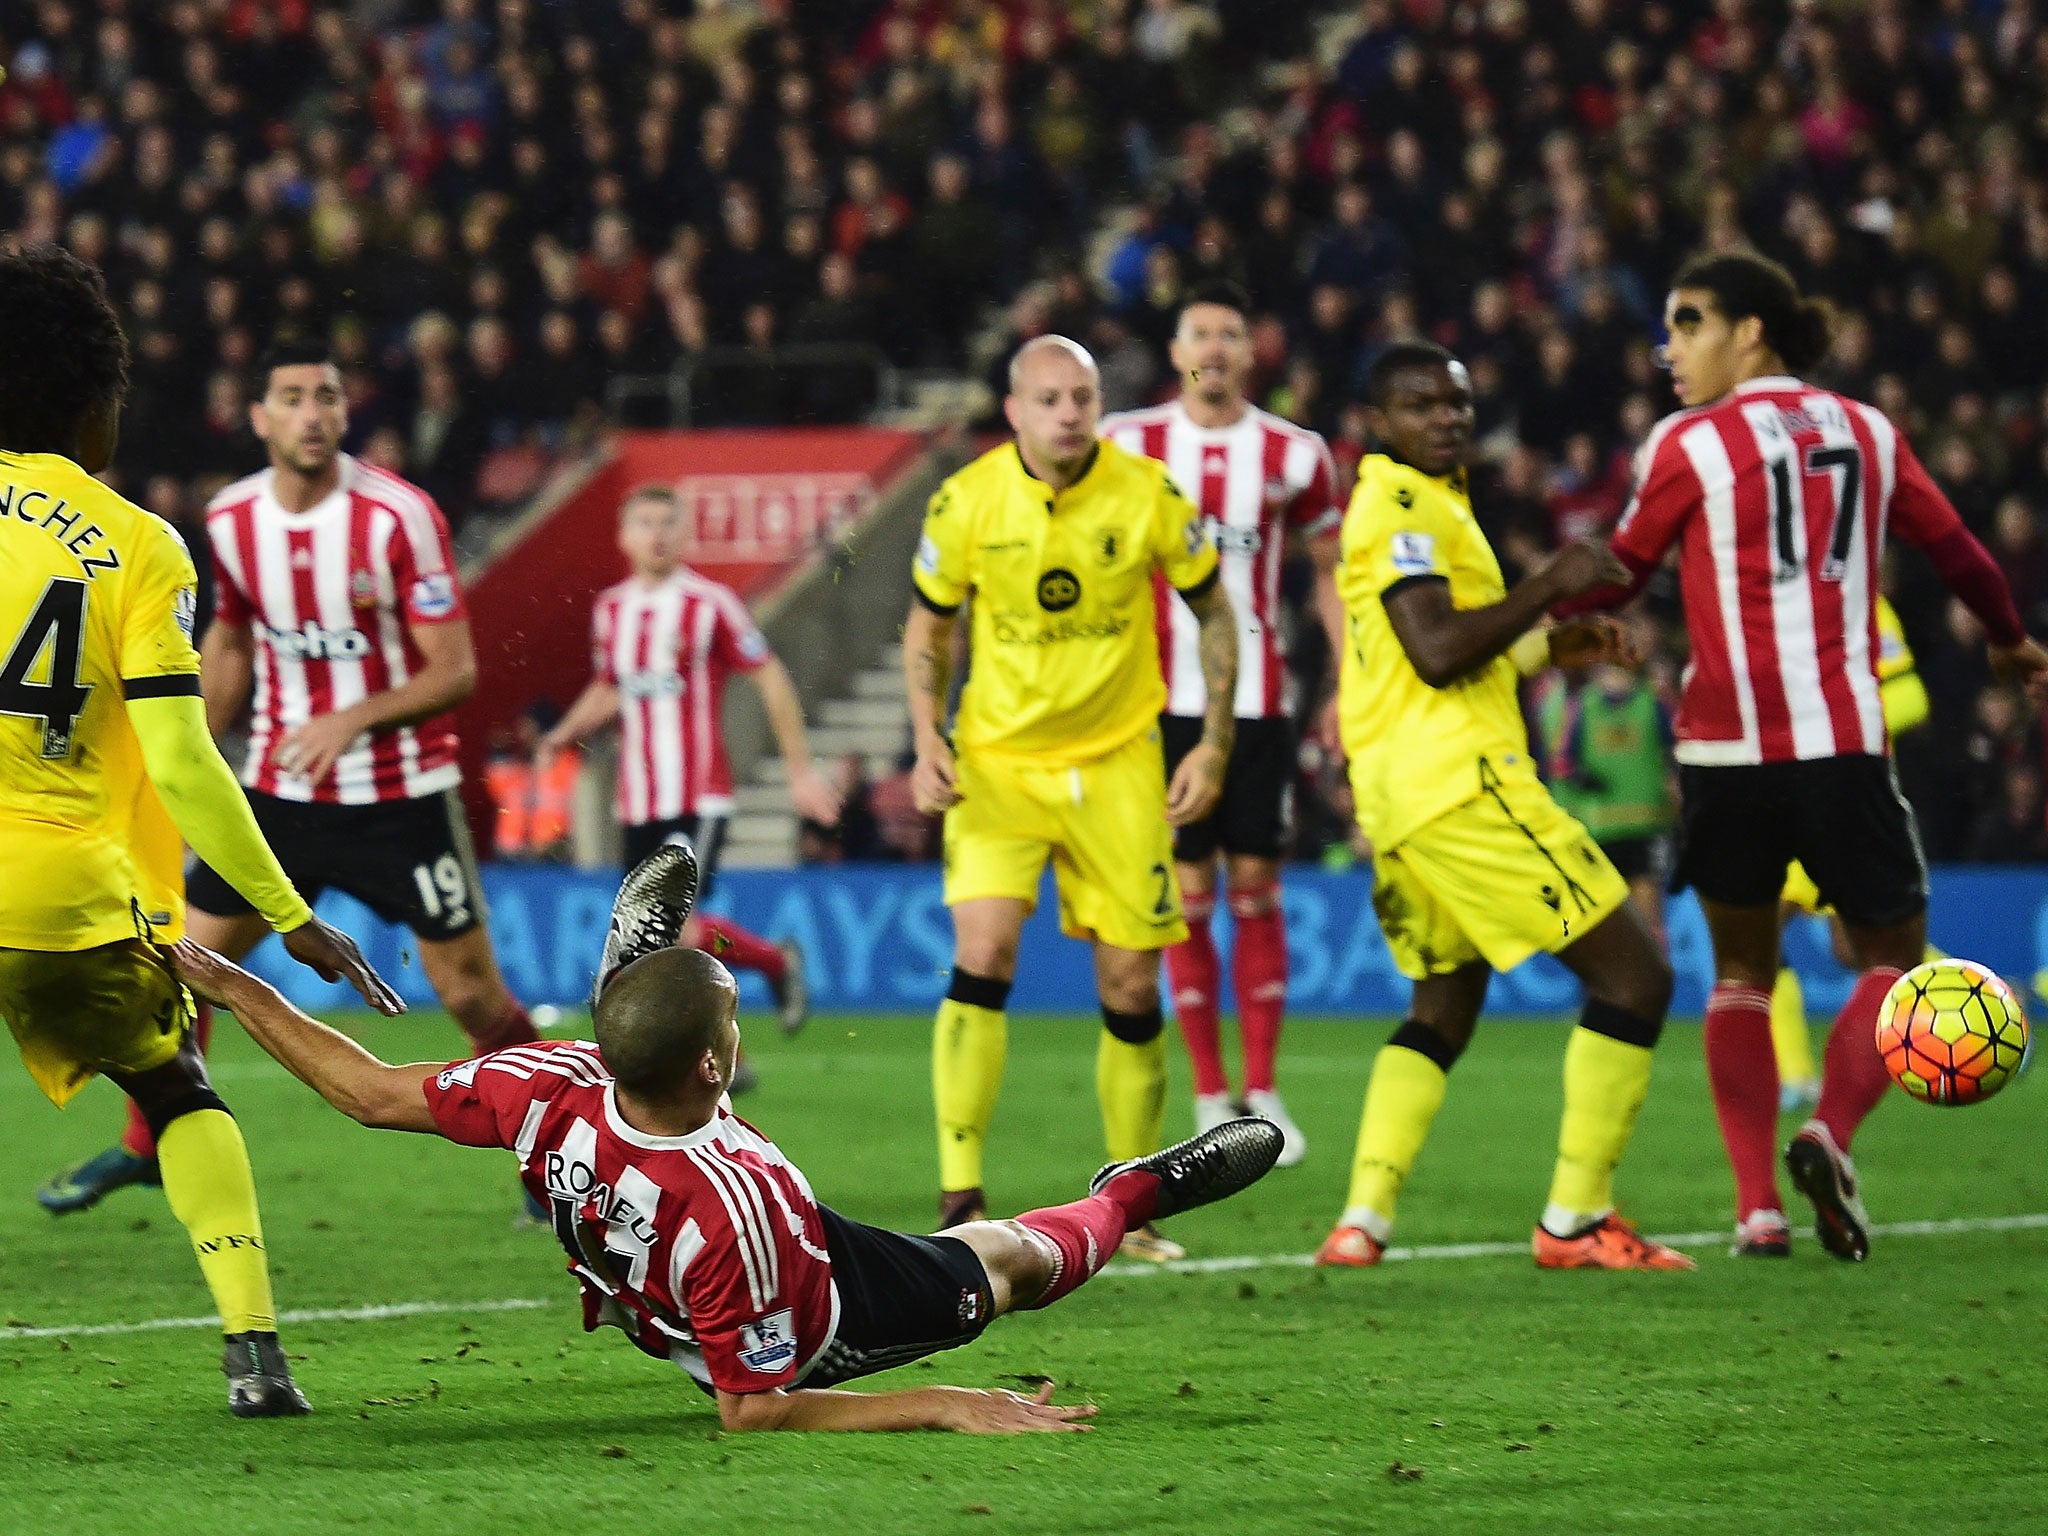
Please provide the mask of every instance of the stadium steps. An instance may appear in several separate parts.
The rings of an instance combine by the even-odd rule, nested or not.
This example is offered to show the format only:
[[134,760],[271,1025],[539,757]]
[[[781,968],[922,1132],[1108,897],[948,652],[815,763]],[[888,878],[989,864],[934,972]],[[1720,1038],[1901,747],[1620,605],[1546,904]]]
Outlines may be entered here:
[[[908,715],[898,648],[892,643],[883,648],[876,665],[853,674],[841,696],[814,702],[808,711],[810,743],[821,772],[829,774],[837,760],[850,753],[861,756],[870,782],[894,772],[897,760],[908,740]],[[798,819],[788,803],[786,770],[780,755],[768,754],[758,762],[751,780],[735,788],[735,812],[728,825],[724,861],[729,867],[784,868],[795,865]]]

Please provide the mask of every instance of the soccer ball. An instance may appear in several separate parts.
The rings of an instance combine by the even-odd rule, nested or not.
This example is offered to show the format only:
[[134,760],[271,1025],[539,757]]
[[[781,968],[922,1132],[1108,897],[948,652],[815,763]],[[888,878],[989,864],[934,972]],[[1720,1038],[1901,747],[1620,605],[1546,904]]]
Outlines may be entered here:
[[2029,1029],[2018,998],[2004,980],[1984,966],[1959,958],[1940,958],[1912,968],[1893,984],[1880,1007],[1875,1042],[1894,1081],[1914,1098],[1950,1107],[1978,1102],[1995,1094],[2021,1070],[2030,1048]]

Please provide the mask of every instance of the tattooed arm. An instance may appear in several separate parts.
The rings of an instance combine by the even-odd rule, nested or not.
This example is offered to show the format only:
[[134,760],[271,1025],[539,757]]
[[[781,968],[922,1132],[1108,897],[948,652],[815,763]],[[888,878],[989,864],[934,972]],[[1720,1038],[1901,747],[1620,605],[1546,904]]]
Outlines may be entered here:
[[1205,586],[1182,595],[1198,620],[1198,647],[1207,700],[1202,737],[1177,768],[1168,789],[1168,822],[1177,827],[1201,820],[1212,810],[1221,793],[1225,771],[1234,740],[1234,710],[1238,657],[1237,623],[1228,598],[1219,581],[1212,580]]
[[916,761],[912,776],[913,799],[920,810],[928,814],[941,814],[961,798],[956,787],[956,768],[951,748],[942,731],[950,683],[952,643],[958,611],[940,613],[921,598],[913,601],[904,629],[903,658]]

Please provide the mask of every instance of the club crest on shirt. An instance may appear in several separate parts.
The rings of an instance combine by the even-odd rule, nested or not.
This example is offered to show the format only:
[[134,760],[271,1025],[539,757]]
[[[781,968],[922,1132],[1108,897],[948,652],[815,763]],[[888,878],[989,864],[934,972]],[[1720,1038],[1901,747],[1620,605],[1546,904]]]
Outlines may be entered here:
[[358,570],[352,573],[350,580],[350,596],[352,605],[358,608],[375,608],[379,599],[375,574],[368,570]]
[[1043,573],[1038,581],[1037,596],[1040,606],[1047,612],[1063,612],[1075,606],[1081,596],[1081,585],[1075,573],[1063,568],[1054,568]]
[[793,1365],[797,1354],[792,1309],[783,1309],[753,1322],[740,1324],[738,1360],[750,1370],[762,1374],[778,1374]]

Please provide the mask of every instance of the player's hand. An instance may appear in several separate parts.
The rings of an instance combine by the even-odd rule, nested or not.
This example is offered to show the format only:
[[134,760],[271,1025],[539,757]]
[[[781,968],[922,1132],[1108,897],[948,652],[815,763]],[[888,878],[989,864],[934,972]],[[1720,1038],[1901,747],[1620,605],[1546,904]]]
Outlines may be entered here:
[[791,778],[790,795],[793,806],[801,816],[820,825],[830,827],[839,823],[842,807],[840,795],[814,768],[806,767]]
[[1006,1434],[1044,1432],[1088,1432],[1092,1427],[1076,1421],[1094,1417],[1097,1411],[1094,1405],[1061,1405],[1051,1402],[1055,1384],[1047,1380],[1031,1397],[1007,1390],[948,1389],[948,1427],[959,1432],[978,1434]]
[[919,745],[911,778],[912,797],[918,810],[927,815],[941,815],[963,798],[957,787],[957,765],[950,746],[941,738],[935,737]]
[[329,982],[345,978],[371,1008],[389,1017],[406,1012],[406,1004],[365,960],[353,938],[314,915],[308,922],[280,936],[288,954]]
[[1168,788],[1166,812],[1168,823],[1176,828],[1200,821],[1208,815],[1220,798],[1228,757],[1227,749],[1205,738],[1185,755],[1172,776]]
[[1603,587],[1630,585],[1634,579],[1631,571],[1605,543],[1581,539],[1566,546],[1550,557],[1538,573],[1554,587],[1560,601]]
[[1994,677],[2001,683],[2023,687],[2036,706],[2048,704],[2048,649],[2029,637],[2016,646],[1987,646],[1987,655]]
[[1552,665],[1567,667],[1608,663],[1632,669],[1641,666],[1642,659],[1626,629],[1611,616],[1600,614],[1560,622],[1547,630]]
[[252,988],[268,990],[265,983],[226,958],[186,937],[171,947],[168,952],[173,971],[188,990],[203,1001],[233,1010],[238,1000],[247,998]]
[[285,736],[272,753],[273,759],[282,772],[317,783],[327,777],[338,759],[364,731],[347,712],[340,712],[314,718]]

